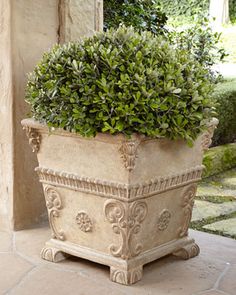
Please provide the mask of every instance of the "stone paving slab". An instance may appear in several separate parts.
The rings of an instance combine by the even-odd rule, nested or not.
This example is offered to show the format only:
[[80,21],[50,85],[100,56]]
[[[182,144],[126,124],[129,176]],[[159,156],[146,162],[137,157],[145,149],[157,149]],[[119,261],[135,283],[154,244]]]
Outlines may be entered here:
[[220,221],[203,226],[203,228],[208,229],[214,231],[218,231],[222,232],[231,236],[236,236],[236,218],[232,218],[228,219]]
[[201,248],[201,252],[199,256],[185,261],[173,256],[168,256],[153,262],[144,267],[144,275],[142,280],[136,284],[131,286],[125,286],[113,283],[109,279],[109,268],[101,265],[78,258],[70,257],[64,261],[56,264],[39,259],[39,253],[45,242],[50,236],[50,230],[47,226],[36,229],[26,230],[17,232],[13,234],[14,247],[11,249],[12,253],[2,253],[0,256],[0,294],[9,295],[87,295],[100,294],[105,295],[109,294],[114,295],[218,295],[223,294],[228,295],[235,294],[235,284],[231,280],[236,277],[236,241],[234,240],[210,234],[190,230],[190,236],[194,237]]
[[197,192],[197,196],[201,197],[202,196],[217,196],[230,197],[234,197],[236,200],[236,189],[232,189],[216,186],[213,185],[215,184],[206,185],[208,184],[199,184],[198,187]]
[[236,202],[226,202],[219,204],[212,203],[207,201],[195,200],[195,202],[193,210],[192,221],[200,221],[203,219],[210,217],[218,217],[225,214],[229,214],[236,211]]

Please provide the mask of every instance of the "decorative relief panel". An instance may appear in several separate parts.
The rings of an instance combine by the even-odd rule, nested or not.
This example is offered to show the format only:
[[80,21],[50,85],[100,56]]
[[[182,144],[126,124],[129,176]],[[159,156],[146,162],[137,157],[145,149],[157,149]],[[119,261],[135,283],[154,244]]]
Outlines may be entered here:
[[144,220],[147,214],[147,205],[145,202],[141,201],[134,202],[130,204],[126,204],[118,201],[108,200],[105,204],[104,211],[106,219],[112,224],[112,228],[114,233],[120,235],[122,240],[121,245],[111,245],[110,250],[111,254],[116,257],[120,257],[123,259],[128,259],[135,256],[139,255],[142,250],[142,244],[137,243],[135,239],[135,235],[139,233],[141,229],[141,224]]
[[158,219],[157,226],[159,231],[164,231],[168,226],[170,222],[171,218],[171,214],[169,210],[165,209],[161,212],[161,213]]
[[123,184],[105,181],[100,180],[91,178],[81,177],[77,175],[64,172],[60,172],[45,168],[38,167],[36,170],[42,183],[64,187],[74,190],[93,194],[108,198],[132,201],[156,195],[162,192],[166,191],[192,183],[197,181],[201,179],[202,169],[203,171],[203,166],[198,166],[190,170],[185,171],[180,174],[170,176],[162,177],[155,179],[142,183],[130,185]]
[[55,222],[55,218],[58,218],[60,215],[60,211],[62,208],[62,204],[60,196],[58,192],[53,187],[47,186],[44,190],[45,192],[46,204],[48,211],[49,221],[53,234],[52,232],[52,237],[56,239],[63,240],[61,241],[65,240],[65,236],[63,232],[58,230],[56,227]]
[[210,123],[207,130],[206,131],[203,135],[202,138],[201,147],[202,145],[202,150],[204,151],[208,150],[208,149],[212,142],[212,138],[214,133],[215,128],[216,129],[219,122],[218,119],[214,118],[213,119]]
[[29,140],[29,145],[31,146],[32,150],[32,151],[37,153],[39,151],[40,147],[41,140],[41,136],[37,131],[36,129],[26,126],[23,127],[23,128],[26,132],[26,134]]
[[92,231],[93,225],[91,220],[87,213],[83,212],[79,212],[76,217],[76,221],[78,225],[80,230],[84,232],[90,232]]
[[119,149],[120,152],[124,162],[125,168],[130,171],[134,171],[133,170],[135,167],[135,163],[137,156],[137,149],[140,142],[141,141],[136,140],[134,141],[129,140],[131,141],[127,141],[123,142]]
[[189,225],[192,217],[192,212],[194,204],[194,200],[196,193],[197,189],[197,185],[195,184],[193,184],[186,189],[183,196],[183,203],[182,205],[184,214],[184,218],[183,223],[179,230],[179,236],[182,237],[187,236],[188,232]]

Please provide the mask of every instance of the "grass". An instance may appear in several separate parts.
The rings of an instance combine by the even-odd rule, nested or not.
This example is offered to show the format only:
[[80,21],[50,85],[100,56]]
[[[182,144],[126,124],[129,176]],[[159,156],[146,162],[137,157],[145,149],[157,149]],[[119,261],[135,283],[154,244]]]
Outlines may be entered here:
[[206,201],[217,204],[221,204],[227,202],[231,202],[236,201],[236,199],[234,197],[226,196],[198,196],[197,195],[196,200],[201,200]]

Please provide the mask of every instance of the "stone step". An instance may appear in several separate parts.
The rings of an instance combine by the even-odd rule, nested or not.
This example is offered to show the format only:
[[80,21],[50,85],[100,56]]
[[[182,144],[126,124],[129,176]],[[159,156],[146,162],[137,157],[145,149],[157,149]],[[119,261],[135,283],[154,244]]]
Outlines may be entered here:
[[200,221],[207,218],[214,217],[218,217],[220,216],[229,214],[233,212],[236,212],[236,202],[226,202],[219,204],[212,203],[207,201],[195,200],[195,202],[193,210],[192,221]]
[[210,230],[216,232],[220,232],[224,234],[232,236],[236,236],[236,218],[232,218],[228,219],[220,221],[203,226],[204,229]]

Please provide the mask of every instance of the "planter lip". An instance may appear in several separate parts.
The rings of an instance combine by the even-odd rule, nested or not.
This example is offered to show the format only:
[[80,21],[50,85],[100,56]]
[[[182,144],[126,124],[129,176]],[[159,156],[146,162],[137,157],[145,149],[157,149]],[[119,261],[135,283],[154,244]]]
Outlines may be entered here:
[[[76,132],[72,132],[64,130],[60,128],[54,128],[54,127],[50,129],[46,124],[42,123],[39,122],[32,118],[22,119],[21,123],[24,129],[28,127],[38,130],[42,133],[64,136],[69,137],[73,137],[88,141],[101,141],[108,142],[106,141],[113,142],[135,142],[133,141],[141,142],[145,142],[158,141],[163,143],[180,142],[187,142],[183,139],[171,140],[171,139],[163,137],[152,138],[144,135],[143,134],[133,133],[130,138],[121,133],[114,135],[107,133],[103,133],[99,132],[95,137],[84,137]],[[219,120],[218,119],[213,117],[207,124],[207,128],[216,128],[219,122]]]
[[[131,142],[136,141],[140,142],[147,141],[152,142],[150,141],[172,142],[170,139],[163,137],[155,138],[151,138],[141,134],[135,133],[132,134],[130,138],[121,133],[114,135],[107,133],[100,133],[102,132],[97,133],[95,137],[84,137],[78,133],[74,132],[67,131],[60,128],[51,128],[46,125],[47,124],[41,123],[32,118],[22,119],[21,124],[24,129],[28,127],[38,130],[42,133],[64,136],[69,137],[73,137],[88,141],[101,141],[108,142],[106,141],[113,142]],[[177,141],[183,141],[181,139]]]

